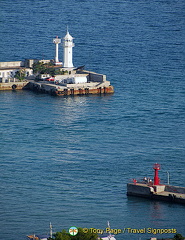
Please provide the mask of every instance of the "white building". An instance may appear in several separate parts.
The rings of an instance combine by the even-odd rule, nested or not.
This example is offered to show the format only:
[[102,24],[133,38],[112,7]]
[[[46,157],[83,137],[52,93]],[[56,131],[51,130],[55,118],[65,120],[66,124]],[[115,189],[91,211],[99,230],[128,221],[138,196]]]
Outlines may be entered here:
[[27,65],[27,61],[14,61],[12,62],[0,62],[0,82],[9,82],[9,81],[14,79],[15,74],[17,71],[24,70],[26,74],[26,76],[29,76],[33,74],[33,70],[29,67]]

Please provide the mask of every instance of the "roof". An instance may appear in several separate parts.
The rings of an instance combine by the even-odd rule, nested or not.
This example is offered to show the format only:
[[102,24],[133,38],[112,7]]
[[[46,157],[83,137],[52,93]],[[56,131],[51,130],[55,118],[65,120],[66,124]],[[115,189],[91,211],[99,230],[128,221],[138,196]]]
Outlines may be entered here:
[[67,33],[64,38],[64,40],[72,40],[74,38],[69,34],[68,30]]

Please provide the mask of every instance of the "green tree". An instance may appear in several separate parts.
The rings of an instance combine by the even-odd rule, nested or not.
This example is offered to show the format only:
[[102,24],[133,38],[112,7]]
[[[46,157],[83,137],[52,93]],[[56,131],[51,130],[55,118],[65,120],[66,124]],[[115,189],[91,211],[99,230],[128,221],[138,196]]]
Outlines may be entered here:
[[64,230],[61,231],[63,232],[57,232],[55,235],[55,240],[97,240],[98,236],[97,234],[93,233],[90,232],[90,231],[86,233],[84,233],[82,228],[78,228],[78,234],[74,236],[70,235],[69,233]]
[[57,232],[55,235],[55,240],[70,240],[70,235],[64,230],[61,231],[63,232]]
[[41,73],[42,74],[46,74],[55,75],[55,69],[52,67],[50,67],[46,65],[45,68]]
[[43,63],[42,61],[38,61],[38,62],[33,63],[32,67],[33,71],[33,73],[38,75],[39,74],[50,74],[51,76],[58,75],[62,75],[66,73],[68,73],[68,71],[62,71],[59,69],[55,68],[53,63],[49,62],[51,63]]
[[184,240],[185,239],[181,234],[177,233],[176,235],[175,233],[173,240]]
[[52,63],[43,63],[42,61],[38,61],[38,62],[33,63],[32,67],[34,75],[35,74],[45,74],[56,75],[56,71],[60,71],[58,70],[57,70],[54,68],[54,64]]
[[62,71],[59,69],[55,69],[55,75],[64,75],[64,71]]
[[14,77],[20,80],[21,81],[25,79],[26,73],[25,69],[21,69],[18,71],[16,71]]
[[42,72],[43,70],[44,72],[46,68],[43,62],[38,61],[38,62],[33,63],[32,67],[33,71],[34,74],[38,74]]

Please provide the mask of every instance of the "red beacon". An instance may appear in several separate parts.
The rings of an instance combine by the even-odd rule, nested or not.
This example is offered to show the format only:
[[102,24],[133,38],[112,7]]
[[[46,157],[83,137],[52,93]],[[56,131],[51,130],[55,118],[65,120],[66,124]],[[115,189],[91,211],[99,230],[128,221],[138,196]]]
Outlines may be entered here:
[[155,165],[154,163],[153,169],[155,170],[154,179],[154,185],[160,185],[160,179],[158,175],[158,171],[160,170],[160,164],[156,163]]

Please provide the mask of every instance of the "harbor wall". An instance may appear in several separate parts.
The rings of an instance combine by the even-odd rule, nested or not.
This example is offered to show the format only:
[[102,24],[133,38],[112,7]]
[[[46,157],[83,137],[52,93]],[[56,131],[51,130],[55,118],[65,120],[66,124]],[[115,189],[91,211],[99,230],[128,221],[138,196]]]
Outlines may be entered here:
[[140,195],[138,196],[146,195],[150,195],[151,192],[149,187],[148,186],[143,184],[143,185],[127,184],[127,195]]
[[30,80],[27,85],[22,89],[24,89],[45,93],[47,93],[51,95],[64,96],[69,95],[73,96],[74,95],[80,95],[99,94],[109,94],[114,93],[114,88],[109,83],[111,82],[104,82],[99,84],[95,83],[75,84],[66,84],[66,86],[62,85],[58,85],[51,83],[48,82],[48,83],[40,81],[41,82],[37,82]]
[[21,90],[29,83],[26,81],[22,81],[24,82],[16,82],[4,83],[0,83],[0,90]]

